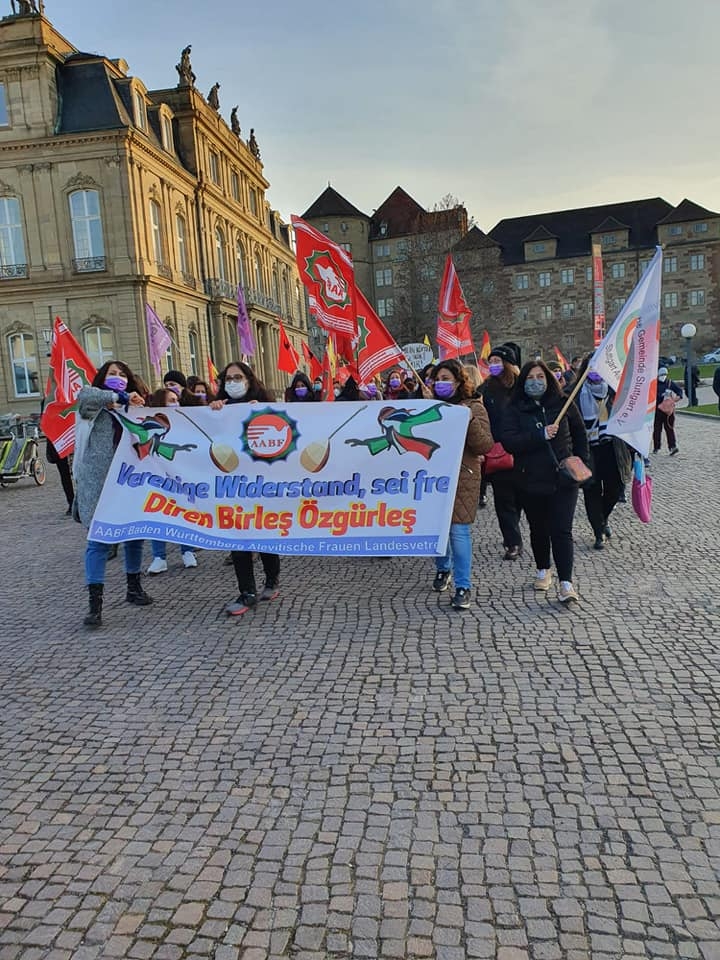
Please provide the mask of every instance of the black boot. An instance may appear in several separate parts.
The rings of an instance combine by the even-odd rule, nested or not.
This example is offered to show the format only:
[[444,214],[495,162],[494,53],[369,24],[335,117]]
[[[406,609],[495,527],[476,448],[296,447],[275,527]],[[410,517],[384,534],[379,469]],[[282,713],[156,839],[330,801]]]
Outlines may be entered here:
[[90,627],[99,627],[103,624],[101,618],[103,599],[103,584],[88,584],[89,596],[89,610],[87,615],[84,619],[84,625]]
[[144,591],[140,582],[140,573],[127,573],[127,591],[126,598],[127,602],[137,605],[142,606],[148,605],[153,603],[153,598]]

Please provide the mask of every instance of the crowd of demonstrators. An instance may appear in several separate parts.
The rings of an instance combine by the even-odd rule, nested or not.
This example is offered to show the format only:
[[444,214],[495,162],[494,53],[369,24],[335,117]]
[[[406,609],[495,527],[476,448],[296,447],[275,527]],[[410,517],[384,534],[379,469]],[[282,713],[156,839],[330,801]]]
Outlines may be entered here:
[[[573,358],[572,372],[536,358],[522,366],[518,345],[507,341],[494,348],[488,360],[488,376],[484,381],[477,365],[446,359],[411,373],[399,366],[362,384],[350,374],[342,384],[335,380],[335,401],[403,401],[429,399],[466,406],[470,410],[446,553],[436,559],[432,589],[441,594],[453,583],[451,606],[461,611],[469,608],[472,585],[472,524],[489,482],[506,561],[522,558],[521,514],[526,516],[535,568],[534,590],[545,593],[552,585],[554,560],[560,602],[566,605],[579,599],[573,584],[573,525],[580,486],[560,468],[566,457],[578,457],[592,469],[592,478],[583,484],[585,508],[599,551],[611,536],[609,517],[622,496],[631,471],[633,450],[606,431],[614,394],[594,372],[587,373],[588,358]],[[154,393],[120,360],[104,363],[91,384],[79,393],[74,493],[63,485],[76,520],[89,526],[123,428],[110,411],[146,405],[155,408],[206,405],[215,410],[239,404],[273,402],[274,396],[245,362],[233,361],[221,371],[215,393],[207,381],[170,370]],[[258,593],[253,552],[234,549],[230,555],[239,595],[224,608],[234,618],[279,595],[280,559],[276,553],[259,553],[265,581]],[[85,552],[85,575],[90,605],[84,623],[92,628],[101,625],[105,567],[114,547],[89,540]],[[662,430],[666,432],[670,454],[677,453],[673,410],[660,408],[665,399],[682,397],[682,390],[669,379],[666,367],[658,370],[658,407],[655,420],[654,449],[659,450]],[[141,607],[154,602],[140,584],[143,540],[124,542],[127,602]],[[315,403],[322,399],[322,381],[297,372],[284,392],[285,402]],[[151,540],[152,558],[148,574],[167,572],[166,542]],[[482,466],[487,453],[502,443],[503,467],[485,479]],[[180,545],[184,567],[198,566],[193,548]],[[574,403],[566,399],[572,384],[585,377]],[[720,398],[720,373],[714,386]]]
[[683,396],[682,388],[670,379],[667,367],[661,366],[658,371],[657,384],[656,406],[653,429],[653,453],[659,453],[662,445],[662,434],[665,433],[666,440],[670,455],[677,455],[678,449],[675,428],[675,405]]

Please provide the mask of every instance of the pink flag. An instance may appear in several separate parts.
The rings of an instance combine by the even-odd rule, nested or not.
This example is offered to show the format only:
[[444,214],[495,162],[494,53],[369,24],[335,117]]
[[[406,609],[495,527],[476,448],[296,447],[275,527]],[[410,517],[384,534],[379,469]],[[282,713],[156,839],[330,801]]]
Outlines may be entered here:
[[171,336],[151,306],[146,303],[146,317],[148,344],[150,362],[158,375],[160,372],[162,359],[172,342]]
[[255,346],[250,321],[245,302],[242,286],[238,285],[237,296],[238,309],[237,328],[241,353],[249,357],[254,355],[255,351]]

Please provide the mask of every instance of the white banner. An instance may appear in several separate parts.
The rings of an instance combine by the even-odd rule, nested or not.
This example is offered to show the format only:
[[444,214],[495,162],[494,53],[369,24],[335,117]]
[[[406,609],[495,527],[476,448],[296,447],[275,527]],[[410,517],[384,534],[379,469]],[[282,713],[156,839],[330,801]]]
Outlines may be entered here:
[[469,414],[467,407],[431,401],[394,402],[366,403],[231,404],[218,411],[203,407],[153,409],[135,408],[116,414],[124,428],[87,537],[106,543],[147,538],[186,544],[202,549],[262,551],[287,554],[376,556],[439,555],[445,552]]

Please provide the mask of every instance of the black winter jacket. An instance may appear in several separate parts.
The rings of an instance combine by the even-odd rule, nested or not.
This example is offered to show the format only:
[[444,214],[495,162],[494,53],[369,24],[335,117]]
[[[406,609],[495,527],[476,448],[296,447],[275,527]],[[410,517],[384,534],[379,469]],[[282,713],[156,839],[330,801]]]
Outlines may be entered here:
[[[541,496],[551,495],[560,487],[556,463],[571,455],[579,456],[587,465],[589,461],[588,441],[583,419],[575,403],[571,404],[566,414],[560,422],[557,436],[551,441],[546,440],[544,434],[545,426],[554,422],[566,399],[562,396],[551,396],[545,400],[545,406],[523,395],[514,398],[504,413],[499,439],[507,450],[515,456],[514,478],[519,489],[532,495]],[[562,486],[568,485],[563,481]]]
[[492,377],[484,382],[479,389],[478,393],[482,398],[489,417],[492,434],[495,441],[499,440],[503,421],[513,390],[513,386],[508,387],[502,384],[498,378]]

